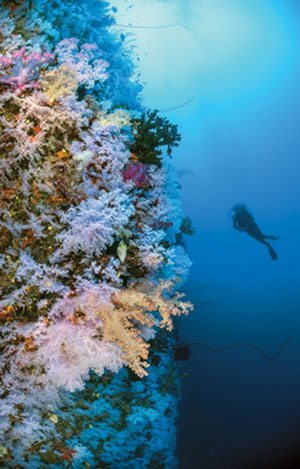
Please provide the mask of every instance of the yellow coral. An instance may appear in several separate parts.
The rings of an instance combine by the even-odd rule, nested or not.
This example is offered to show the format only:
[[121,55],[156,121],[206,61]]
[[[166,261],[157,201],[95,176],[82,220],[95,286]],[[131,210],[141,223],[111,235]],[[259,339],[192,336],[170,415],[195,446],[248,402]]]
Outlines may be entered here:
[[[177,293],[170,298],[164,293],[173,286],[170,282],[166,282],[156,288],[151,285],[143,286],[133,286],[129,288],[121,290],[112,296],[112,301],[113,307],[109,306],[99,309],[98,314],[103,322],[103,339],[118,344],[121,348],[128,366],[140,377],[146,376],[147,372],[145,369],[148,365],[147,361],[149,345],[141,336],[138,325],[142,325],[151,328],[156,324],[161,328],[165,327],[169,330],[173,328],[172,316],[177,316],[183,314],[187,314],[193,308],[191,303],[182,301],[181,299],[183,295]],[[159,312],[161,317],[161,321],[157,321],[150,312]]]
[[144,377],[147,373],[145,369],[148,365],[147,361],[148,355],[149,344],[142,339],[136,326],[132,321],[147,322],[149,326],[154,326],[154,319],[150,317],[150,315],[142,317],[143,316],[135,312],[119,308],[108,308],[105,312],[102,308],[100,315],[103,322],[103,339],[109,341],[113,342],[120,346],[122,350],[124,358],[131,369],[140,377]]
[[41,82],[43,91],[49,99],[50,103],[54,103],[58,99],[63,97],[70,96],[74,94],[78,86],[78,81],[76,72],[66,65],[63,65],[58,68],[47,73],[43,78]]
[[120,109],[112,113],[107,113],[100,111],[98,114],[98,119],[101,124],[101,125],[106,126],[114,125],[120,128],[124,127],[128,127],[132,124],[131,119],[130,113],[124,110]]

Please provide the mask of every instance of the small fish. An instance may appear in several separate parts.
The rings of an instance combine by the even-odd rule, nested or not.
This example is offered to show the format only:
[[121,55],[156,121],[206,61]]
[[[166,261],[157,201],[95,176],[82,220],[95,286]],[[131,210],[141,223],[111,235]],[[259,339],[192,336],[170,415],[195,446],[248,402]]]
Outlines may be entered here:
[[123,241],[121,241],[118,246],[117,250],[117,254],[119,259],[123,264],[125,260],[127,255],[127,246],[125,242]]
[[49,420],[53,422],[55,424],[57,424],[59,420],[57,415],[56,414],[52,414],[49,416]]

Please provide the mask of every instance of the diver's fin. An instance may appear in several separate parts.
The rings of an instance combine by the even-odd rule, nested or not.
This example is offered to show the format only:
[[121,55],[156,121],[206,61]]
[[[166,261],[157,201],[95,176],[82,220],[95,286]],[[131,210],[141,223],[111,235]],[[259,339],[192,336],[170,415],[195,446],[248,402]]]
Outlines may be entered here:
[[271,257],[274,261],[278,259],[278,255],[277,254],[270,244],[267,244],[269,251],[269,253]]

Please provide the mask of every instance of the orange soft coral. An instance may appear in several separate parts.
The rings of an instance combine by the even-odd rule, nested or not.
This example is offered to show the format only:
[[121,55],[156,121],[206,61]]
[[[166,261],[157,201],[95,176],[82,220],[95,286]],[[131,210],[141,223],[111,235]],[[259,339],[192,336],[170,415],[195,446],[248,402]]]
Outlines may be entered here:
[[[122,348],[127,365],[139,376],[143,378],[147,373],[145,369],[148,365],[147,363],[149,344],[142,339],[139,328],[140,325],[151,328],[155,325],[172,331],[173,325],[172,316],[178,316],[182,314],[188,314],[192,309],[192,304],[181,300],[183,295],[178,293],[171,296],[166,293],[171,290],[174,285],[170,282],[164,282],[158,286],[154,286],[150,284],[144,285],[137,285],[119,291],[113,295],[112,301],[115,309],[101,310],[100,315],[104,324],[103,331],[104,340],[112,341],[118,344]],[[152,313],[159,312],[161,319],[158,321]]]

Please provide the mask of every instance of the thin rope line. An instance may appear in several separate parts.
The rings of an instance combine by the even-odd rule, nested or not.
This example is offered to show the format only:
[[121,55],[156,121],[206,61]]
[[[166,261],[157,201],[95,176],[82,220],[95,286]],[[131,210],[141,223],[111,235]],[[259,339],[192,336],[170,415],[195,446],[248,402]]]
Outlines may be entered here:
[[223,287],[217,284],[207,284],[196,288],[185,290],[184,289],[184,293],[190,293],[199,291],[206,288],[216,288],[220,290],[224,291],[230,294],[237,296],[242,296],[242,294],[240,292]]
[[203,446],[207,446],[211,444],[215,439],[217,437],[217,433],[213,433],[215,434],[212,434],[208,440],[204,441],[199,443],[199,445]]
[[180,105],[170,108],[160,110],[158,111],[162,113],[169,112],[182,108],[186,106],[192,102],[193,102],[195,98],[193,96],[192,98]]
[[212,300],[210,300],[200,303],[194,303],[192,302],[194,307],[197,308],[205,307],[206,306],[211,305],[215,306],[218,304]]
[[184,343],[181,345],[196,346],[200,346],[214,352],[220,352],[237,348],[248,348],[256,351],[262,355],[266,360],[270,361],[274,361],[278,359],[284,347],[294,339],[290,338],[289,338],[281,344],[276,354],[272,356],[267,355],[263,350],[256,346],[251,344],[245,343],[232,344],[232,345],[221,347],[214,347],[202,342],[188,343]]
[[125,24],[115,23],[115,26],[132,29],[151,29],[155,30],[160,29],[167,29],[176,27],[180,27],[185,29],[190,32],[195,33],[195,31],[183,24],[179,22],[177,23],[165,25],[155,26],[146,26],[129,24]]

